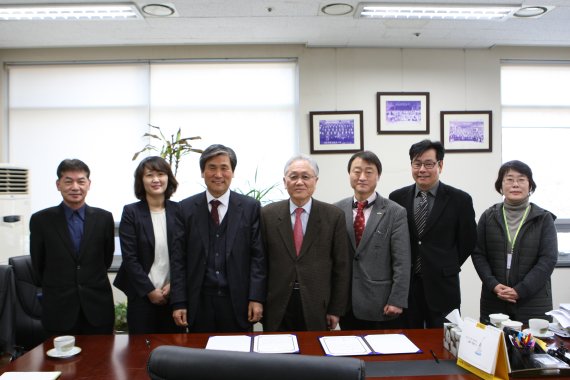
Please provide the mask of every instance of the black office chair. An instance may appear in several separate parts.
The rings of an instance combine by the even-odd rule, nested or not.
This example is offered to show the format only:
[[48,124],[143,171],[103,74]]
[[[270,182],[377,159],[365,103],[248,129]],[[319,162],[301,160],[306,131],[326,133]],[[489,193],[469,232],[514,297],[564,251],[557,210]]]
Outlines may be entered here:
[[32,267],[31,258],[28,254],[9,258],[9,264],[12,266],[14,274],[14,284],[15,316],[15,341],[17,346],[26,351],[31,349],[44,341],[48,336],[43,327],[41,320],[41,313],[42,311],[39,296],[42,290],[36,285],[35,274]]
[[13,358],[15,351],[14,345],[15,345],[14,316],[13,283],[13,268],[9,265],[0,265],[0,354],[2,355],[6,354]]
[[160,346],[152,351],[147,364],[147,371],[152,380],[219,380],[223,379],[240,380],[331,380],[363,380],[365,376],[365,366],[363,361],[355,358],[315,356],[295,354],[267,354],[211,350],[172,346]]

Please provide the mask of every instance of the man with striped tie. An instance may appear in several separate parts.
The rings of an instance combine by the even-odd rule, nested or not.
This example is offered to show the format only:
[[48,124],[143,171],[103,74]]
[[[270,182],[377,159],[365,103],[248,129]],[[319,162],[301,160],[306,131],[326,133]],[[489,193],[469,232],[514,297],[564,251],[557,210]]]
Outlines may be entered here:
[[444,149],[440,142],[424,140],[410,146],[409,154],[412,174],[415,184],[396,190],[388,197],[407,209],[408,221],[412,254],[412,272],[408,308],[404,313],[408,328],[423,328],[442,327],[446,316],[451,310],[460,308],[461,301],[459,275],[462,265],[471,254],[476,244],[476,229],[475,216],[471,195],[443,183],[438,179],[443,167]]

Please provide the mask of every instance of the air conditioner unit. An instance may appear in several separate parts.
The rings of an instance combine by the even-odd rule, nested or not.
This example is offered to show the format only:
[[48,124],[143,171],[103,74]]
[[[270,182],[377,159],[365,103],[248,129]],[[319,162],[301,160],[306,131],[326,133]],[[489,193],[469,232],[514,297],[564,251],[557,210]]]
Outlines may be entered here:
[[29,222],[31,211],[29,188],[29,184],[28,169],[8,164],[0,164],[0,265],[7,264],[9,257],[27,254],[29,254]]

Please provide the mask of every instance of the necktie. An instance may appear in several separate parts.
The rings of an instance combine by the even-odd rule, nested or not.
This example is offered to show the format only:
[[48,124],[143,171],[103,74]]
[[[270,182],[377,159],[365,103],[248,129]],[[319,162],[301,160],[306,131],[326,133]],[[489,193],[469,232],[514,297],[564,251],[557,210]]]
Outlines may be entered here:
[[357,212],[354,221],[354,226],[355,238],[356,246],[358,247],[364,231],[365,225],[365,220],[363,210],[367,206],[368,202],[369,201],[357,202]]
[[[428,212],[428,203],[427,192],[423,191],[420,191],[419,195],[421,198],[415,211],[414,218],[419,237],[421,238],[425,229],[427,220]],[[413,272],[417,274],[421,272],[422,263],[421,262],[421,257],[422,256],[418,255],[414,263],[413,268]]]
[[219,200],[212,200],[211,202],[210,200],[211,208],[211,217],[213,221],[216,226],[219,226],[220,222],[219,218],[218,207],[221,203]]
[[303,238],[303,231],[301,217],[302,212],[303,213],[304,209],[302,208],[297,208],[295,211],[295,220],[293,233],[294,237],[294,241],[296,250],[297,257],[299,254],[301,249]]
[[82,220],[80,215],[77,211],[73,211],[71,217],[70,230],[75,251],[78,255],[83,234],[83,229]]

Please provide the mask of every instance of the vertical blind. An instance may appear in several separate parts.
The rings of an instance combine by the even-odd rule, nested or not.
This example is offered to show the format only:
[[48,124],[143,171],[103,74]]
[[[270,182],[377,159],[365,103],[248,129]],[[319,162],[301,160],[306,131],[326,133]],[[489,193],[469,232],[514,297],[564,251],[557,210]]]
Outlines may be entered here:
[[[298,149],[298,138],[296,134],[297,84],[296,63],[292,61],[212,62],[163,62],[8,65],[8,155],[10,163],[30,168],[31,207],[33,212],[59,203],[62,199],[55,186],[57,165],[63,158],[80,158],[90,166],[92,183],[87,203],[113,212],[115,220],[119,220],[123,205],[135,201],[133,190],[133,173],[140,158],[133,162],[131,157],[150,141],[142,135],[151,131],[149,124],[159,126],[167,137],[181,128],[183,137],[202,136],[192,144],[201,150],[211,144],[220,143],[231,147],[237,152],[238,162],[232,188],[246,192],[251,188],[265,188],[281,181],[284,162]],[[205,189],[198,165],[199,155],[193,153],[183,159],[177,175],[180,186],[173,199],[177,201]],[[277,190],[269,195],[274,199],[285,198],[281,191]]]
[[531,167],[538,188],[530,200],[564,219],[570,218],[570,204],[567,200],[566,194],[570,185],[570,179],[565,173],[564,164],[568,147],[570,143],[570,97],[567,92],[570,87],[570,62],[523,62],[510,61],[502,63],[501,70],[502,136],[502,162],[517,159],[523,161]]

